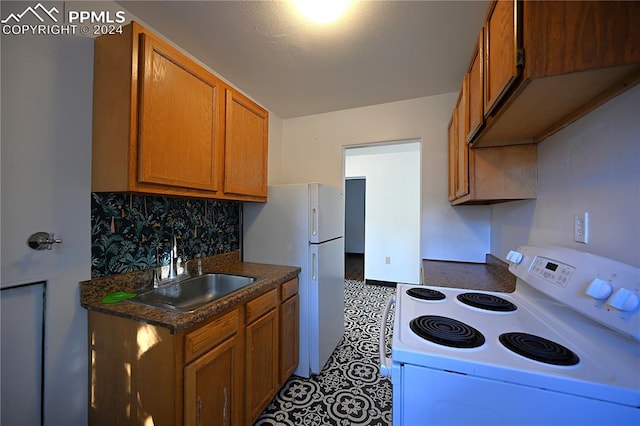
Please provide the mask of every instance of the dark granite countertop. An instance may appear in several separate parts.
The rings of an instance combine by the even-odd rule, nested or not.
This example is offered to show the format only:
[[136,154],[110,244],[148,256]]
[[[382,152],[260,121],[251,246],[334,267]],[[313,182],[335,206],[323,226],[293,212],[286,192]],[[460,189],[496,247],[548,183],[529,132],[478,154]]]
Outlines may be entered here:
[[508,264],[507,264],[489,253],[486,258],[486,263],[476,263],[428,260],[423,260],[423,281],[424,285],[432,286],[449,287],[500,292],[514,292],[516,283],[516,277],[508,271]]
[[149,288],[152,278],[152,273],[151,269],[124,274],[88,280],[80,283],[80,295],[81,305],[86,309],[127,318],[167,328],[174,334],[181,332],[216,314],[224,311],[231,307],[244,302],[264,292],[298,276],[300,267],[241,262],[239,258],[239,251],[229,253],[203,258],[202,266],[205,273],[221,272],[266,277],[265,280],[237,291],[191,313],[183,313],[134,303],[126,300],[110,304],[100,303],[103,297],[117,291],[134,291],[145,287]]

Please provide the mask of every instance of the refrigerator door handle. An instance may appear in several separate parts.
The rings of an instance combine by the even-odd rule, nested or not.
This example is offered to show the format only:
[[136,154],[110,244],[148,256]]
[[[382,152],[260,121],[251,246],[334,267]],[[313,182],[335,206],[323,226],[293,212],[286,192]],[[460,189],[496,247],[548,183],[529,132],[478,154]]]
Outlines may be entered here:
[[312,253],[312,280],[315,281],[317,280],[317,258],[316,253]]
[[312,235],[315,236],[317,235],[317,210],[318,209],[314,208],[312,210]]

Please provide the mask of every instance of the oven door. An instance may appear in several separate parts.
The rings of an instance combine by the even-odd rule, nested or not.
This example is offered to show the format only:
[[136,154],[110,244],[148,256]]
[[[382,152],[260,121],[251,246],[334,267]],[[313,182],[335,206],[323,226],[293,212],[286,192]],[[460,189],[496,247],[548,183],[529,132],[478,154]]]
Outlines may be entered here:
[[570,424],[591,425],[635,425],[640,424],[640,409],[548,390],[472,376],[407,364],[403,364],[400,369],[398,384],[393,383],[393,425],[416,426],[433,424],[444,425],[469,425],[473,424],[502,425],[510,424],[527,425],[566,425]]

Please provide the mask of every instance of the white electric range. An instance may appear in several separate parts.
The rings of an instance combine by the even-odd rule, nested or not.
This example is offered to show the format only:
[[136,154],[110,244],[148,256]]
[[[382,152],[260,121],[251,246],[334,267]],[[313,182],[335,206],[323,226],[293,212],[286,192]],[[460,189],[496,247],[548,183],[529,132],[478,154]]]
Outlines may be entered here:
[[[516,289],[512,294],[462,289],[398,284],[396,296],[389,300],[383,316],[380,339],[381,374],[391,376],[393,391],[393,426],[460,425],[494,424],[499,425],[603,425],[640,424],[640,269],[587,253],[556,247],[521,247],[507,255],[511,272],[517,277]],[[385,354],[385,321],[394,302],[395,312],[390,359]]]

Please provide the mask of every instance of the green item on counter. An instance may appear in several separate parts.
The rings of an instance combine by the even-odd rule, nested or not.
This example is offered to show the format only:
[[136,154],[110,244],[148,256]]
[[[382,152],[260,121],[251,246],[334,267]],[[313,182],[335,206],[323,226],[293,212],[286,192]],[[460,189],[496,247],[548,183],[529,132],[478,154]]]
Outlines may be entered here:
[[105,304],[109,304],[118,302],[135,297],[138,294],[130,292],[118,291],[104,297],[101,299],[101,303]]

